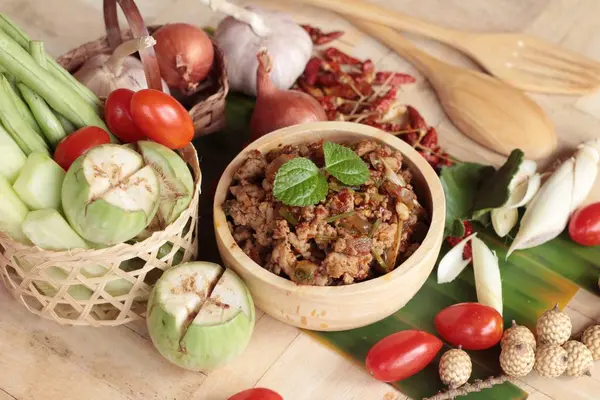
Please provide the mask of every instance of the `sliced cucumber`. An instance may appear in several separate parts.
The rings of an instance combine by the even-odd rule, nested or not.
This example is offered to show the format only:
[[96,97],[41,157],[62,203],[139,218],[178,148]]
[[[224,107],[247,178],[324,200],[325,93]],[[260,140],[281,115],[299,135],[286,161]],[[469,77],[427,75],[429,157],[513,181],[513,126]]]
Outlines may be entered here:
[[60,209],[61,203],[61,193],[62,185],[65,175],[65,171],[53,160],[48,155],[41,153],[31,153],[20,172],[13,186],[14,190],[28,207],[33,210],[52,208],[53,209]]
[[22,230],[32,243],[43,249],[58,251],[77,249],[79,248],[84,249],[88,248],[87,244],[71,227],[56,209],[42,209],[29,212],[22,224]]
[[[48,250],[60,251],[69,250],[80,248],[85,249],[89,248],[89,244],[77,234],[58,211],[54,209],[44,209],[29,212],[26,217],[22,225],[23,232],[36,246]],[[104,289],[113,296],[118,296],[129,293],[132,287],[132,283],[124,279],[118,278],[107,283]],[[108,272],[106,268],[100,265],[87,265],[83,270],[83,274],[88,277],[96,277],[103,276]]]
[[15,192],[6,178],[2,175],[0,175],[0,231],[6,232],[15,240],[28,244],[30,243],[22,230],[21,224],[29,211],[27,207]]
[[25,154],[0,123],[0,175],[4,175],[11,184],[17,178],[18,173],[25,163],[26,159]]

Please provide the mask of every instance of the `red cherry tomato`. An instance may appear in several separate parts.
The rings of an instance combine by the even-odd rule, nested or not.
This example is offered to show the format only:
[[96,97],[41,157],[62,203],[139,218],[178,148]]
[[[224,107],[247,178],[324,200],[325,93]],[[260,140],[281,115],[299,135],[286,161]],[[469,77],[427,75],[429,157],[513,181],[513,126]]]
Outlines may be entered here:
[[432,361],[443,345],[442,341],[436,337],[424,331],[412,330],[407,330],[392,334],[384,338],[375,344],[369,351],[366,358],[366,366],[369,372],[373,375],[375,379],[385,382],[391,382],[401,380],[410,377],[423,369]]
[[600,202],[597,202],[577,210],[573,215],[569,223],[569,234],[572,240],[584,246],[596,246],[600,245]]
[[194,128],[191,116],[179,102],[171,96],[163,92],[151,89],[143,89],[135,93],[131,100],[131,112],[133,120],[139,129],[150,139],[172,149],[179,149],[184,147],[190,143],[193,138],[194,132]]
[[435,318],[435,325],[438,332],[443,339],[454,346],[461,346],[467,350],[478,350],[487,349],[494,346],[501,340],[503,332],[503,323],[502,316],[494,308],[477,303],[460,303],[448,307],[439,312]]
[[109,129],[116,136],[124,143],[130,143],[145,139],[145,135],[141,131],[135,124],[132,117],[130,106],[131,100],[135,92],[132,90],[122,88],[114,90],[110,93],[106,101],[105,108],[105,119]]
[[238,393],[228,398],[227,400],[284,400],[282,396],[275,392],[269,389],[265,388],[253,388]]
[[89,126],[80,129],[69,135],[59,142],[54,153],[54,160],[66,171],[75,160],[92,148],[104,144],[110,143],[110,135],[104,130],[95,126]]

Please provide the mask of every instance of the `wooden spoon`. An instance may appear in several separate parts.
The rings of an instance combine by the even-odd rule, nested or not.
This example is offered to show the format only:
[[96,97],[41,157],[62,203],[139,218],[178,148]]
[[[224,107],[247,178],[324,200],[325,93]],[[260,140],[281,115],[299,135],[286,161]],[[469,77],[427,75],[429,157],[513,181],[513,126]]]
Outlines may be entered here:
[[428,78],[437,94],[443,108],[458,129],[477,142],[501,154],[508,155],[515,147],[523,150],[527,158],[538,159],[546,157],[556,149],[557,140],[553,125],[541,108],[521,91],[498,80],[482,73],[449,65],[419,50],[400,34],[393,29],[358,19],[348,18],[358,28],[382,42],[413,64]]
[[441,27],[397,11],[382,8],[374,4],[359,0],[344,0],[343,7],[338,0],[300,0],[301,2],[327,9],[346,16],[364,19],[400,30],[425,36],[453,46],[468,55],[489,73],[522,90],[550,93],[573,94],[583,94],[592,92],[600,87],[600,64],[596,61],[529,35],[518,33],[473,33]]

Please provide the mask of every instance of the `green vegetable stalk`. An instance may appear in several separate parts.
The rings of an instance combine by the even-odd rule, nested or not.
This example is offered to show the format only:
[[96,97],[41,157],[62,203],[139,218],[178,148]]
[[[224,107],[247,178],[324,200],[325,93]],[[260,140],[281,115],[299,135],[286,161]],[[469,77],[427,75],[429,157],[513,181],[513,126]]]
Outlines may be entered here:
[[[39,152],[49,154],[48,144],[40,137],[22,117],[18,111],[17,107],[13,101],[12,90],[8,81],[3,74],[0,79],[0,119],[3,125],[26,155],[28,155],[33,152]],[[0,57],[3,56],[0,49]]]
[[37,122],[28,106],[25,102],[23,98],[20,96],[17,81],[10,73],[7,72],[4,74],[10,86],[10,90],[9,93],[13,102],[15,105],[20,116],[34,131],[40,135],[42,135],[42,132]]
[[[46,102],[26,85],[19,83],[17,85],[23,97],[29,106],[42,132],[50,144],[54,148],[67,135],[61,123]],[[46,59],[44,55],[44,50],[43,43],[39,41],[30,41],[30,52],[33,58],[42,68],[47,69]]]
[[45,99],[50,106],[64,116],[78,127],[91,126],[97,126],[108,131],[106,126],[95,109],[81,99],[77,92],[70,86],[66,85],[39,65],[26,50],[25,50],[4,31],[0,29],[0,64],[20,81]]
[[[69,87],[81,97],[82,101],[86,102],[91,107],[99,114],[102,107],[102,103],[98,97],[89,89],[84,85],[79,82],[67,71],[58,64],[48,53],[44,52],[44,55],[49,65],[49,72],[64,85]],[[30,39],[25,32],[20,29],[13,21],[4,14],[0,12],[0,30],[2,30],[11,38],[16,42],[24,49],[29,49]]]
[[76,131],[77,129],[72,123],[60,114],[57,112],[53,110],[53,112],[61,125],[66,134],[67,135],[68,135]]

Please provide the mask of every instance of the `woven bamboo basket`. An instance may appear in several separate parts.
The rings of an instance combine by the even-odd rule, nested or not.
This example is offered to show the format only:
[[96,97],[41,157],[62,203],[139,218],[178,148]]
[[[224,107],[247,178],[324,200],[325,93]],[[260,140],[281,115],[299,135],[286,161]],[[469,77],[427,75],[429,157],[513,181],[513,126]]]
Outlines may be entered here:
[[[65,325],[94,326],[116,326],[144,318],[147,299],[153,285],[165,269],[195,259],[197,255],[197,228],[201,175],[198,156],[192,144],[178,151],[191,170],[194,180],[194,192],[190,205],[171,225],[141,241],[132,241],[100,249],[72,249],[68,251],[51,251],[13,241],[8,235],[0,232],[0,277],[8,291],[32,313]],[[162,90],[158,65],[152,51],[140,55],[150,88]],[[136,8],[137,17],[130,20],[135,37],[143,36],[145,28]],[[135,6],[132,1],[118,0],[127,15],[132,15],[130,8]],[[105,12],[112,4],[116,18],[116,0],[105,0]],[[105,267],[103,274],[89,275],[91,270],[98,271],[98,266]]]
[[[107,35],[93,41],[84,44],[59,57],[56,61],[69,72],[74,73],[89,59],[99,54],[110,54],[122,41],[154,33],[163,25],[146,26],[137,7],[133,1],[113,0],[104,0],[104,18]],[[192,117],[195,129],[195,137],[202,136],[222,130],[226,126],[225,105],[229,87],[227,77],[225,59],[223,53],[217,44],[213,41],[214,52],[214,65],[209,77],[190,94],[172,93],[188,110]],[[146,75],[150,87],[162,87],[155,82],[160,82],[160,75],[153,47],[140,54],[145,65],[151,65],[156,64],[156,71]],[[121,30],[118,23],[116,3],[120,5],[131,29]]]
[[[115,326],[145,318],[146,301],[153,284],[163,271],[175,265],[195,259],[197,255],[197,225],[201,175],[197,155],[191,144],[179,153],[192,169],[195,182],[195,191],[190,205],[176,220],[164,230],[155,232],[145,240],[133,243],[124,243],[101,249],[76,249],[68,251],[50,251],[16,242],[0,231],[0,276],[7,290],[32,313],[65,325],[96,326]],[[86,268],[100,266],[106,267],[106,273],[101,276],[92,277],[85,273]],[[62,276],[56,279],[57,271]]]

